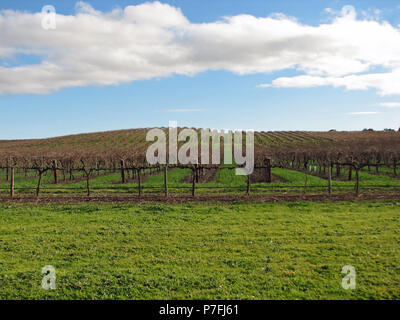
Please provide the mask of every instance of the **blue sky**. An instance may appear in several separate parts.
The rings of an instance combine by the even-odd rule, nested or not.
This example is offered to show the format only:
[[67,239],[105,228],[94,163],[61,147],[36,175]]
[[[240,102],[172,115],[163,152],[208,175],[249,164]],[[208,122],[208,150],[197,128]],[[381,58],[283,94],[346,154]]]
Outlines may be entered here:
[[[396,107],[400,99],[400,94],[393,88],[375,87],[369,83],[367,89],[356,89],[342,85],[288,85],[286,80],[304,81],[296,77],[305,74],[304,69],[293,67],[267,71],[257,64],[257,71],[237,73],[234,65],[220,68],[206,67],[188,75],[179,70],[168,75],[150,76],[130,81],[117,81],[111,85],[99,84],[95,81],[82,85],[62,85],[49,92],[14,91],[6,88],[0,96],[0,110],[2,117],[0,129],[0,139],[42,138],[76,133],[147,127],[167,126],[169,120],[177,120],[179,126],[263,130],[359,130],[366,128],[383,129],[400,127],[400,107]],[[199,1],[184,0],[180,1],[161,1],[181,10],[183,15],[191,24],[210,23],[220,20],[225,16],[235,16],[243,14],[264,18],[274,13],[281,13],[296,18],[299,24],[315,27],[325,23],[332,23],[332,11],[337,15],[345,5],[353,5],[359,19],[374,19],[380,23],[387,21],[396,30],[400,22],[400,9],[398,1],[299,1],[295,0],[267,1],[256,0],[244,1],[235,0]],[[76,15],[75,2],[58,0],[48,1],[19,1],[1,0],[0,10],[11,9],[31,13],[40,12],[44,5],[51,4],[56,8],[57,14]],[[397,60],[388,65],[365,59],[370,66],[368,70],[346,71],[338,75],[331,72],[322,74],[306,70],[306,76],[317,77],[311,80],[335,82],[349,75],[377,74],[397,69]],[[20,66],[40,65],[47,55],[46,50],[35,53],[16,52],[10,56],[2,55],[0,45],[0,64],[3,68],[3,75]],[[94,9],[104,13],[114,9],[144,3],[140,1],[113,1],[93,0],[88,2]],[[27,80],[23,77],[11,85],[15,87]],[[4,81],[0,78],[0,93]],[[384,107],[385,103],[391,103],[393,107]],[[42,35],[46,38],[51,31]],[[223,46],[217,50],[225,50]],[[264,88],[259,84],[267,84]]]

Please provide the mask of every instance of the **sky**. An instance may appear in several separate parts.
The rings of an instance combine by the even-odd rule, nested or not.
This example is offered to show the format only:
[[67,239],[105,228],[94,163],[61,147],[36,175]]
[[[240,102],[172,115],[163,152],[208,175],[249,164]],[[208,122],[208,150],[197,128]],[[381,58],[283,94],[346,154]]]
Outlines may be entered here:
[[[155,2],[112,0],[73,1],[57,0],[38,1],[2,0],[0,4],[0,139],[20,139],[52,137],[70,134],[147,127],[167,127],[169,121],[177,121],[179,126],[203,128],[258,130],[305,130],[314,131],[400,128],[400,2],[391,0],[368,1],[258,0],[175,0]],[[51,5],[57,13],[42,8]]]

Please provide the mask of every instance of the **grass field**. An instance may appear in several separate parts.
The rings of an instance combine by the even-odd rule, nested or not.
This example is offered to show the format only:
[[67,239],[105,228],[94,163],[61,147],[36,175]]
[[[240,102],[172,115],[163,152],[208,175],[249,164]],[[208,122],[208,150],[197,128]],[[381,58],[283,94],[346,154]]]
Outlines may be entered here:
[[[30,204],[2,203],[0,207],[0,299],[7,299],[179,299],[400,299],[400,203],[395,201],[358,202],[231,203],[141,204]],[[41,268],[46,265],[53,265],[56,269],[57,287],[54,291],[41,289]],[[342,277],[341,270],[344,265],[353,265],[357,273],[357,286],[355,290],[344,290],[341,286]]]

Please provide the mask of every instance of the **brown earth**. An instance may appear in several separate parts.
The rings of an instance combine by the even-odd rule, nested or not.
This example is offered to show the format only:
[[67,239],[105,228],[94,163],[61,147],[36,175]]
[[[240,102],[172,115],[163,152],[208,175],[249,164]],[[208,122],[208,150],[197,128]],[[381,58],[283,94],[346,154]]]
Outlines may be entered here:
[[278,195],[224,195],[202,196],[172,195],[168,197],[151,195],[143,196],[93,196],[89,197],[85,196],[49,197],[42,196],[37,198],[33,196],[19,197],[9,198],[11,197],[0,197],[0,202],[5,203],[11,202],[18,203],[63,203],[102,202],[137,203],[159,202],[170,203],[200,202],[215,201],[232,203],[236,201],[261,202],[275,202],[286,201],[290,202],[297,201],[344,201],[381,200],[386,199],[391,200],[400,201],[400,193],[389,193],[381,194],[377,193],[371,194],[362,194],[358,196],[348,193],[342,194],[327,195],[319,194],[293,195],[286,194]]
[[[265,169],[259,168],[255,168],[253,172],[250,176],[250,182],[253,183],[265,183],[266,181],[266,174]],[[272,174],[271,176],[272,180],[272,182],[287,182],[286,180],[280,177],[276,176]]]
[[[206,169],[208,170],[204,170],[204,175],[199,174],[199,182],[197,183],[205,183],[213,181],[217,180],[216,179],[216,173],[218,169]],[[192,183],[192,173],[191,173],[185,177],[181,182],[184,183]]]

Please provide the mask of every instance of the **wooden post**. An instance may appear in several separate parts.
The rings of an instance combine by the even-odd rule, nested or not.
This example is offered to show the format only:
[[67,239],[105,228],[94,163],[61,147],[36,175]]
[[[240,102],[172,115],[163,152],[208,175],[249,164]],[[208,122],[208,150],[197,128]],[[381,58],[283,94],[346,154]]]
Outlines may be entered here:
[[341,167],[339,163],[336,165],[336,176],[339,177],[340,177],[341,171]]
[[54,183],[57,184],[58,184],[58,173],[57,166],[57,162],[55,159],[53,162],[54,178]]
[[164,191],[165,197],[168,197],[168,181],[167,174],[168,176],[167,172],[168,168],[167,170],[167,166],[165,166],[164,169]]
[[90,194],[90,172],[88,173],[86,173],[87,179],[87,195],[89,198]]
[[195,194],[195,189],[196,177],[196,173],[194,173],[198,170],[194,169],[193,168],[192,174],[193,178],[192,176],[192,195],[194,198]]
[[356,187],[355,185],[356,192],[357,197],[359,194],[359,168],[356,168]]
[[331,185],[332,175],[332,166],[330,162],[329,161],[328,172],[328,192],[330,196],[332,191]]
[[43,172],[40,169],[39,173],[38,182],[36,190],[36,197],[38,197],[40,192],[40,188],[42,177]]
[[10,196],[13,197],[14,195],[14,166],[11,166],[11,172],[10,187]]
[[140,169],[141,168],[137,169],[138,184],[138,188],[139,195],[140,197],[142,193],[141,184],[141,180]]
[[247,183],[246,194],[249,195],[250,193],[250,176],[248,173],[247,178]]
[[124,161],[125,160],[121,160],[120,162],[121,166],[121,173],[122,183],[124,184],[126,181],[125,176]]
[[352,179],[352,167],[353,169],[352,165],[349,165],[348,180],[349,181],[353,180]]
[[397,167],[396,169],[397,164],[396,160],[393,160],[393,165],[394,175],[397,176],[397,170],[396,172]]
[[266,183],[270,183],[272,182],[271,165],[271,159],[266,159]]
[[199,167],[196,165],[195,173],[196,183],[199,183],[199,176],[200,174]]

